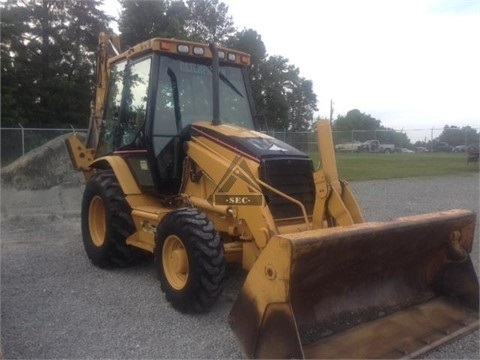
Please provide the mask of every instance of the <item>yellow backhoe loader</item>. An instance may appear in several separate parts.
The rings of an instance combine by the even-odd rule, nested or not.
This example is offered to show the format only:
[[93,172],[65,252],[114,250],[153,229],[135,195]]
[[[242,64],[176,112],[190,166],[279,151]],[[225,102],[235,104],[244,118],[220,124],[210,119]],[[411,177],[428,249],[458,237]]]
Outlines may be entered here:
[[98,267],[125,266],[143,257],[146,251],[152,253],[162,290],[173,307],[184,312],[208,311],[221,293],[227,263],[238,263],[249,273],[230,314],[229,322],[246,357],[257,358],[382,358],[415,357],[478,328],[479,284],[469,254],[472,248],[476,215],[469,210],[454,210],[408,217],[386,222],[365,222],[360,208],[348,184],[338,178],[329,121],[317,123],[321,168],[315,170],[310,158],[299,150],[259,131],[246,73],[250,60],[249,54],[217,46],[170,39],[154,38],[120,53],[119,37],[102,33],[99,38],[98,82],[86,141],[73,134],[66,142],[74,167],[84,173],[86,182],[81,212],[82,236],[87,256]]

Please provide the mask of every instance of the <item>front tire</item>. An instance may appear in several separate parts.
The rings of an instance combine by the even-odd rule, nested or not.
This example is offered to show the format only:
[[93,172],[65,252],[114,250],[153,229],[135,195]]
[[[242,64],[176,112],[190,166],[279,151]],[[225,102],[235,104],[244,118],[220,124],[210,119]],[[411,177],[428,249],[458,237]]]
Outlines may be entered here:
[[87,255],[94,265],[101,267],[124,267],[138,260],[141,255],[140,251],[126,244],[126,239],[136,231],[131,214],[131,209],[112,170],[96,172],[87,182],[83,197],[81,219],[83,244]]
[[157,233],[155,251],[155,265],[157,269],[157,274],[166,297],[173,307],[182,312],[198,313],[208,311],[222,292],[225,275],[225,262],[223,245],[218,234],[215,230],[212,223],[205,214],[193,208],[183,208],[166,215],[157,228]]

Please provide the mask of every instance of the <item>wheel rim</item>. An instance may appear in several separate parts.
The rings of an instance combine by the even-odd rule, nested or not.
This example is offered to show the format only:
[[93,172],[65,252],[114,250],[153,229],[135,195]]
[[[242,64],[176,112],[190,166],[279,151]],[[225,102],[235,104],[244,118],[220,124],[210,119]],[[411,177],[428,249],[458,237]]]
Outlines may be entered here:
[[88,217],[89,228],[92,241],[95,246],[99,247],[103,245],[105,240],[106,230],[106,217],[105,208],[103,200],[100,196],[94,196],[90,203]]
[[165,276],[170,285],[176,290],[180,290],[184,288],[188,280],[189,266],[187,253],[183,243],[176,235],[170,235],[165,240],[162,253],[162,263]]

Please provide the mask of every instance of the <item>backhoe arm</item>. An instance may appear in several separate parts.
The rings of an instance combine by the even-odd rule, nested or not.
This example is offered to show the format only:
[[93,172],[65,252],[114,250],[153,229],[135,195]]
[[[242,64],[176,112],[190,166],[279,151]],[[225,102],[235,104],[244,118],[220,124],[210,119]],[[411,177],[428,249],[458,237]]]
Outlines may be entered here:
[[83,172],[86,179],[90,177],[93,172],[88,168],[95,158],[96,151],[99,140],[100,132],[102,124],[103,113],[105,105],[109,73],[110,71],[108,61],[111,57],[118,55],[118,49],[120,49],[120,41],[118,35],[111,35],[101,32],[99,36],[97,63],[97,79],[95,100],[91,105],[91,112],[86,139],[83,141],[75,134],[66,139],[66,146],[70,156],[74,169]]
[[91,148],[96,149],[98,144],[101,126],[101,123],[106,100],[106,96],[110,71],[108,60],[113,56],[118,55],[118,51],[120,48],[120,41],[118,35],[111,35],[101,32],[99,35],[97,63],[97,79],[95,100],[91,107],[91,114],[87,136],[86,143],[86,147],[87,149]]

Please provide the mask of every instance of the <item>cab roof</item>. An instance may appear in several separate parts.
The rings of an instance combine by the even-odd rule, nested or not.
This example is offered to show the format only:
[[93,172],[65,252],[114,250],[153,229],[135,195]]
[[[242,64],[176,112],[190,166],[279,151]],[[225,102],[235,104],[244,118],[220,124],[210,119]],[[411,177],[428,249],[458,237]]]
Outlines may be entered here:
[[[212,59],[212,52],[208,44],[175,39],[159,38],[152,38],[152,39],[142,42],[117,55],[110,58],[109,61],[110,64],[115,63],[123,59],[134,58],[150,52],[156,52],[179,55],[194,58]],[[223,47],[217,47],[219,59],[220,62],[222,62],[246,66],[250,65],[250,55],[246,53],[239,51]]]

